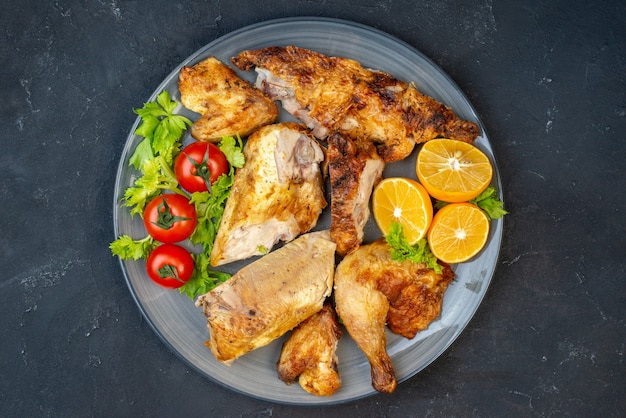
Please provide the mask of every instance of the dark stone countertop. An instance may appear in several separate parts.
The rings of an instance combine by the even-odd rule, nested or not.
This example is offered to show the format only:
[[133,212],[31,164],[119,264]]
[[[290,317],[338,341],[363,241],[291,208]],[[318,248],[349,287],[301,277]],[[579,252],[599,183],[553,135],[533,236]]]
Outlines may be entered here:
[[[626,412],[626,283],[625,146],[626,124],[626,3],[617,1],[473,1],[355,0],[344,2],[282,0],[262,3],[242,0],[207,2],[63,1],[35,3],[9,0],[0,18],[1,145],[0,290],[0,415],[5,417],[68,416],[391,416],[624,416]],[[422,51],[451,76],[473,103],[489,132],[502,175],[506,207],[511,213],[505,221],[504,239],[492,284],[470,325],[439,359],[397,388],[396,392],[329,407],[299,407],[258,400],[232,391],[202,377],[169,351],[142,317],[126,285],[117,259],[111,256],[107,245],[114,239],[112,211],[114,181],[122,149],[135,118],[131,109],[140,106],[179,63],[208,42],[249,24],[289,16],[322,16],[351,20],[383,30]]]

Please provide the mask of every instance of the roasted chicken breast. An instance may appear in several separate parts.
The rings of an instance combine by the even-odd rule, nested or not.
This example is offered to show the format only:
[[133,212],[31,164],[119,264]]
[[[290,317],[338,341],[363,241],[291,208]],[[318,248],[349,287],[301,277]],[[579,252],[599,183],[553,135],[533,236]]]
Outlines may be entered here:
[[196,306],[201,307],[206,317],[211,339],[206,343],[218,361],[229,364],[239,357],[257,348],[264,346],[289,331],[321,309],[327,297],[331,294],[334,274],[335,244],[330,240],[329,231],[319,231],[306,234],[241,269],[231,278],[196,300]]
[[461,120],[449,108],[430,97],[420,93],[414,84],[407,84],[384,72],[367,69],[354,60],[338,57],[330,57],[314,51],[293,46],[279,47],[275,46],[256,50],[245,50],[230,60],[241,70],[250,70],[254,68],[258,75],[255,84],[272,98],[281,101],[283,108],[306,124],[319,139],[326,138],[330,133],[337,132],[350,137],[369,140],[376,145],[379,154],[386,163],[408,157],[416,144],[441,136],[472,143],[479,133],[479,128],[475,123]]
[[191,130],[192,136],[199,141],[219,142],[223,136],[238,136],[245,137],[260,127],[274,122],[279,114],[276,104],[262,92],[252,86],[246,81],[242,79],[230,68],[214,57],[210,57],[192,66],[186,66],[181,69],[179,77],[179,90],[181,94],[181,103],[187,108],[201,115],[194,123]]
[[335,393],[341,386],[341,379],[338,372],[338,361],[336,353],[337,345],[342,333],[338,323],[336,315],[331,304],[327,301],[321,310],[305,320],[296,327],[283,345],[277,365],[277,371],[280,379],[289,385],[297,380],[302,388],[309,393],[319,396],[329,396]]
[[279,241],[288,242],[300,234],[309,231],[315,226],[323,208],[327,205],[324,195],[324,187],[320,164],[324,159],[324,153],[320,146],[304,125],[291,122],[264,126],[249,137],[244,147],[245,165],[236,171],[233,184],[216,237],[210,259],[211,264],[215,266],[266,253]]
[[338,265],[335,273],[334,296],[337,312],[351,337],[364,353],[371,365],[372,385],[377,391],[390,393],[394,391],[397,383],[392,363],[386,349],[385,323],[391,331],[410,339],[418,332],[427,328],[431,322],[440,315],[444,293],[454,277],[452,270],[446,265],[441,275],[423,264],[410,261],[398,261],[392,260],[389,247],[383,238],[372,243],[360,246],[357,250],[346,256]]
[[328,151],[329,171],[331,195],[331,218],[330,231],[331,237],[337,245],[337,254],[343,256],[357,248],[363,240],[364,232],[364,227],[370,216],[369,202],[373,187],[380,181],[385,164],[378,155],[373,144],[369,141],[357,140],[336,133],[329,136],[328,141]]

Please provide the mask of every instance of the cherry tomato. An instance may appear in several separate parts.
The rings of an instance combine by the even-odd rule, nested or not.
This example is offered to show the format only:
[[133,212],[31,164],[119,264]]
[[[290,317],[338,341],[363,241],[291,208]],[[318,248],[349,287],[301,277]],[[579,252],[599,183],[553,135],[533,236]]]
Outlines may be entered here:
[[213,184],[222,174],[228,173],[229,169],[228,161],[222,151],[215,145],[211,143],[195,141],[185,147],[177,157],[174,164],[174,171],[181,187],[191,193],[195,192],[210,191],[209,184]]
[[185,284],[190,278],[194,269],[194,262],[192,257],[186,249],[176,244],[162,244],[151,252],[147,259],[146,267],[148,275],[153,281],[162,286],[168,288],[178,288]]
[[146,205],[143,217],[145,227],[149,235],[158,241],[165,243],[173,243],[181,241],[189,237],[194,230],[197,223],[197,217],[195,208],[186,197],[178,194],[163,194],[155,198]]

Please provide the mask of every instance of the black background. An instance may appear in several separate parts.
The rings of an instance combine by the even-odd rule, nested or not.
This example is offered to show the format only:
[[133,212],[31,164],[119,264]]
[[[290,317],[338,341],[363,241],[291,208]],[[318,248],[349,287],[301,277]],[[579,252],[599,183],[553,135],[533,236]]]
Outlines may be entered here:
[[[277,1],[65,1],[43,2],[7,0],[0,15],[0,147],[0,333],[0,415],[7,417],[45,416],[294,416],[298,417],[351,416],[617,416],[626,414],[626,342],[625,147],[626,3],[618,1],[423,1],[419,0]],[[459,339],[433,364],[388,395],[378,395],[332,407],[296,407],[252,399],[204,379],[171,353],[141,316],[124,281],[117,259],[111,256],[107,245],[114,239],[112,216],[114,180],[123,145],[136,116],[130,110],[141,106],[159,84],[182,60],[217,37],[252,23],[288,16],[323,16],[356,21],[390,33],[425,53],[453,78],[474,105],[487,128],[503,178],[507,215],[502,249],[493,281],[479,310]]]

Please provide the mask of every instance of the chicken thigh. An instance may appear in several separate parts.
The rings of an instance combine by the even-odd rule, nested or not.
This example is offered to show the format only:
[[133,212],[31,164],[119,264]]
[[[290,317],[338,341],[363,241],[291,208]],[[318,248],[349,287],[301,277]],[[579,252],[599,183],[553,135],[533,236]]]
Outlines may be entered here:
[[385,323],[395,333],[410,339],[418,332],[428,327],[430,323],[440,315],[444,292],[455,276],[447,264],[440,275],[420,262],[392,260],[389,247],[383,238],[372,243],[360,246],[357,250],[346,256],[338,265],[335,274],[334,295],[337,312],[351,337],[366,356],[371,365],[372,385],[377,391],[389,393],[394,391],[397,384],[394,368],[386,349]]

